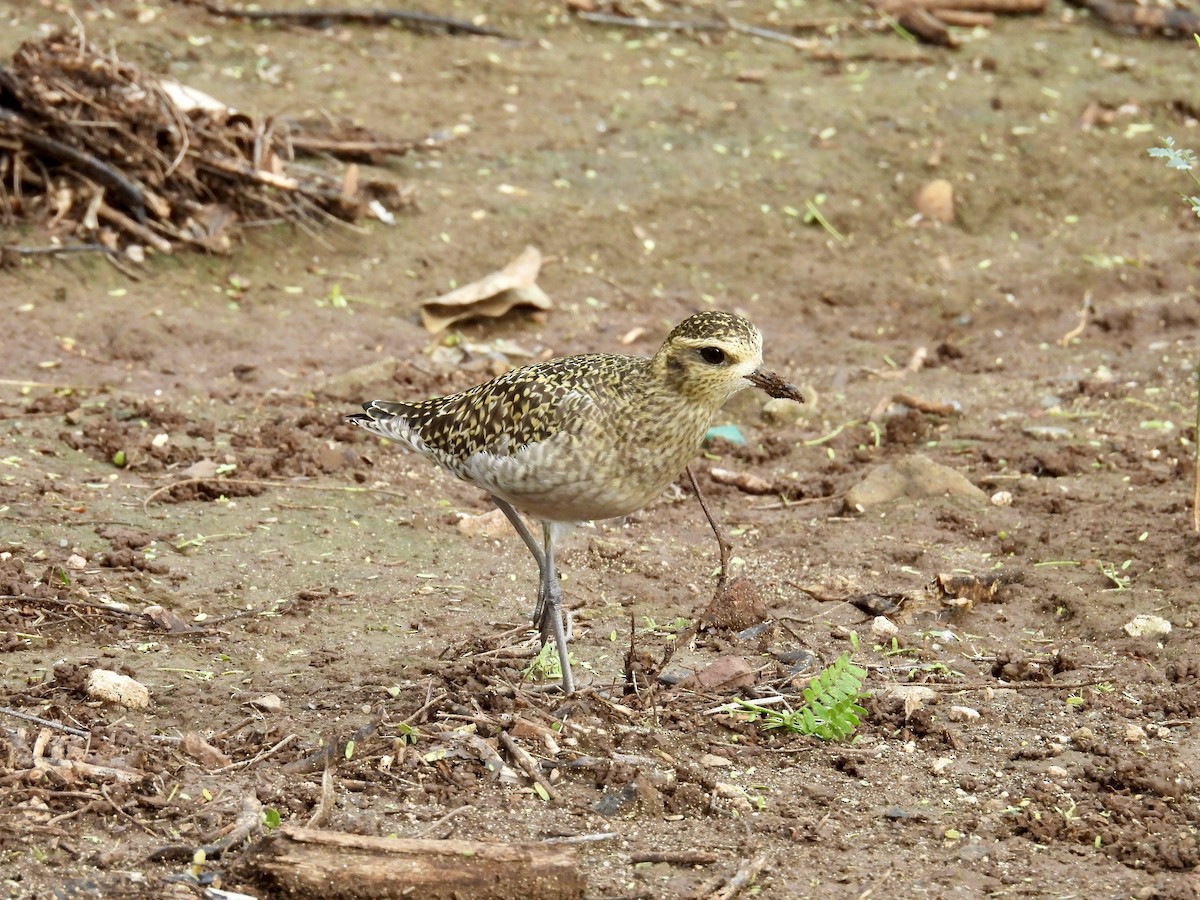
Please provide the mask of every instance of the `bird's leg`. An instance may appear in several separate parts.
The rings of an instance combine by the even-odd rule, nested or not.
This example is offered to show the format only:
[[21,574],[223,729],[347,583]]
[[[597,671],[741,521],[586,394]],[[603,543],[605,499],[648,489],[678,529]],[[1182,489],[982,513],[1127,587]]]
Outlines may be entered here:
[[514,507],[506,501],[493,495],[491,499],[505,515],[531,552],[534,557],[539,569],[539,592],[532,615],[533,624],[538,625],[544,614],[545,598],[541,586],[544,582],[545,566],[545,558],[541,547],[528,528],[524,520]]
[[567,643],[569,639],[570,619],[568,613],[566,630],[564,626],[563,598],[554,559],[554,549],[558,528],[555,523],[543,523],[544,551],[539,590],[540,616],[534,618],[545,644],[552,636],[558,653],[562,672],[562,689],[565,694],[574,693],[574,682],[568,654]]
[[566,644],[571,638],[573,629],[570,612],[563,609],[563,597],[554,559],[554,544],[558,532],[555,524],[543,523],[544,548],[538,544],[518,511],[506,501],[493,495],[492,499],[496,506],[503,512],[534,557],[539,569],[539,584],[538,595],[532,615],[533,624],[538,628],[543,645],[553,639],[558,653],[563,674],[563,691],[568,694],[574,692],[574,682],[569,662]]
[[535,559],[540,570],[544,568],[544,560],[542,548],[529,530],[521,516],[512,505],[498,497],[491,494],[491,498],[495,504],[505,515],[531,552]]
[[720,563],[720,572],[715,595],[720,595],[728,580],[731,551],[731,546],[723,529],[713,515],[701,490],[690,464],[685,470],[704,513],[714,533],[718,544]]

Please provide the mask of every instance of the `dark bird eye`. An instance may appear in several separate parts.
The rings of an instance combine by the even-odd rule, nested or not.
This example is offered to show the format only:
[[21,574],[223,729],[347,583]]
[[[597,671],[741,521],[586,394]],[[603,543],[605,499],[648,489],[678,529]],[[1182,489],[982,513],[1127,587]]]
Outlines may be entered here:
[[726,360],[726,354],[721,348],[711,346],[702,348],[699,352],[704,361],[712,365],[722,365]]

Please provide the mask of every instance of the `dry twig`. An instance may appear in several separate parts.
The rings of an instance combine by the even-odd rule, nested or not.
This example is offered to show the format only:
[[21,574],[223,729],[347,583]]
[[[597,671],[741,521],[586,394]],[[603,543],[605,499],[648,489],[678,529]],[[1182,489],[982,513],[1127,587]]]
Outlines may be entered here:
[[[115,250],[127,242],[165,253],[182,244],[225,253],[233,246],[231,236],[242,223],[281,218],[300,227],[326,216],[351,223],[370,211],[411,205],[411,193],[388,181],[359,179],[295,166],[294,153],[306,150],[304,124],[238,114],[216,100],[168,79],[158,78],[75,35],[59,32],[23,43],[0,70],[0,211],[7,225],[20,220],[42,223],[48,229],[67,229],[82,242]],[[319,126],[311,149],[336,155],[347,129],[354,139],[345,149],[359,157],[377,158],[430,146],[430,142],[378,140],[361,128],[332,127],[327,121]],[[20,252],[5,248],[0,263],[11,265]]]
[[465,20],[415,11],[365,8],[278,10],[252,10],[229,7],[221,3],[205,2],[204,7],[211,14],[229,18],[262,21],[292,23],[315,28],[324,28],[334,22],[379,25],[396,23],[414,30],[437,30],[453,35],[484,36],[512,40],[512,37],[500,31]]

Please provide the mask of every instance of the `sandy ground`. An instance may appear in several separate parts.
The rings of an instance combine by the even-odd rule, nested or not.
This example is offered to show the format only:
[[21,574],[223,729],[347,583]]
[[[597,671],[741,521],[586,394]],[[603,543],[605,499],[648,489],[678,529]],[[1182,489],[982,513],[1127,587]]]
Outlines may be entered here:
[[[806,50],[748,37],[623,30],[576,21],[551,2],[487,4],[487,21],[517,41],[341,25],[322,31],[220,20],[189,4],[115,3],[75,7],[92,41],[258,115],[324,110],[398,137],[451,136],[444,150],[393,159],[381,173],[416,189],[417,206],[389,226],[254,229],[231,256],[155,255],[135,281],[95,257],[31,258],[0,272],[5,328],[0,387],[0,705],[61,727],[0,715],[0,876],[10,897],[182,895],[192,851],[247,814],[249,836],[211,852],[200,876],[265,898],[249,849],[276,821],[357,834],[561,843],[577,854],[588,897],[733,896],[736,873],[758,872],[742,893],[771,897],[1193,897],[1197,892],[1198,541],[1191,528],[1200,225],[1178,199],[1188,182],[1145,153],[1164,134],[1196,147],[1196,44],[1115,33],[1064,6],[969,34],[957,51],[908,44],[857,6],[729,3],[731,13],[757,23],[823,22]],[[564,701],[521,680],[536,646],[523,628],[537,582],[529,555],[506,527],[463,529],[490,506],[480,492],[341,422],[360,400],[447,394],[532,358],[591,351],[651,354],[675,321],[706,307],[743,311],[764,330],[767,362],[807,390],[799,419],[763,417],[764,397],[741,394],[721,415],[748,443],[710,445],[695,468],[734,545],[733,574],[749,579],[748,632],[702,625],[716,586],[716,545],[686,482],[636,516],[577,529],[561,555],[582,693]],[[846,651],[867,671],[864,723],[848,743],[773,732],[717,709],[735,697],[797,696],[809,677]],[[419,302],[502,266],[530,244],[548,257],[539,280],[555,308],[462,324],[451,342],[420,327]],[[881,465],[908,466],[922,455],[938,485],[856,511],[845,497]],[[66,4],[0,2],[0,51],[72,20]],[[131,675],[150,690],[145,711],[92,699],[84,682],[96,667]],[[508,752],[502,778],[484,765],[502,730],[536,758],[554,795],[547,801]],[[955,222],[941,226],[913,217],[916,190],[935,177],[954,187]],[[678,678],[737,656],[750,663],[738,687],[688,688]],[[1124,627],[1140,614],[1169,621],[1170,634],[1131,636]],[[39,228],[5,228],[5,243],[48,244]],[[977,585],[969,601],[937,587],[955,575]],[[949,471],[978,489],[945,496]],[[469,18],[479,9],[457,2],[438,11]],[[804,216],[816,203],[830,230]]]

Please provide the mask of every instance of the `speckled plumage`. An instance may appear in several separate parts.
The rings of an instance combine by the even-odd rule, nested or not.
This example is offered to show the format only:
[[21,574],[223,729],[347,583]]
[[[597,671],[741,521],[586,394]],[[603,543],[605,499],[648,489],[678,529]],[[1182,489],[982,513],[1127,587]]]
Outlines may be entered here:
[[369,401],[348,420],[375,433],[407,445],[464,480],[490,493],[520,531],[512,506],[543,522],[547,547],[542,555],[526,530],[520,533],[537,559],[544,579],[538,608],[557,591],[557,576],[547,585],[547,558],[552,575],[554,529],[547,523],[569,523],[627,515],[645,506],[679,475],[697,451],[716,413],[733,394],[753,384],[773,395],[800,398],[794,388],[761,368],[761,334],[746,318],[717,311],[695,314],[676,326],[654,357],[594,354],[566,357],[514,369],[492,380],[452,395],[416,402]]

